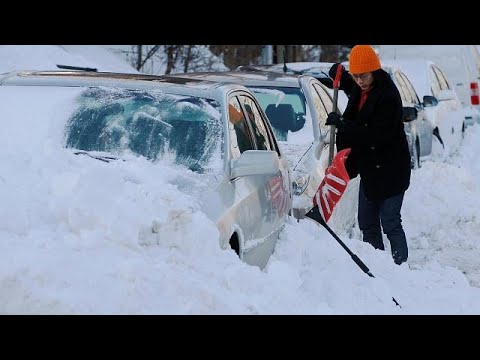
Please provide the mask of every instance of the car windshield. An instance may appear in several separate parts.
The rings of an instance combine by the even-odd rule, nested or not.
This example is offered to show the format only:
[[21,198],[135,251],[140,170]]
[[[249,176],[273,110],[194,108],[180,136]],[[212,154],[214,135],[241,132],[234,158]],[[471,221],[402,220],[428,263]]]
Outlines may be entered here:
[[[166,161],[185,166],[198,173],[218,173],[222,168],[221,146],[223,133],[221,122],[220,105],[215,101],[197,97],[166,94],[159,90],[136,90],[106,87],[89,87],[27,86],[16,87],[5,86],[0,88],[0,115],[8,118],[25,119],[34,118],[43,121],[46,132],[56,129],[58,138],[55,142],[64,147],[75,149],[75,154],[86,154],[100,160],[109,161],[118,157],[142,156],[151,161]],[[50,132],[46,136],[52,138]]]

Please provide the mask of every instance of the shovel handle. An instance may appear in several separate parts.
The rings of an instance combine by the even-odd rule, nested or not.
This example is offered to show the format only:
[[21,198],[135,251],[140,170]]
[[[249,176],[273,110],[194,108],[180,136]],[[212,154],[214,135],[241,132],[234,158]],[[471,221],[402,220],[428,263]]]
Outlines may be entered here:
[[[336,113],[338,108],[337,103],[338,105],[338,95],[339,85],[342,73],[342,68],[343,68],[341,64],[340,63],[337,67],[335,78],[333,84],[334,95],[333,96],[333,106],[332,111]],[[330,166],[332,163],[334,154],[335,138],[335,126],[331,125],[330,133],[329,152],[329,158],[328,165]]]
[[333,106],[333,112],[337,112],[338,106],[338,93],[340,81],[342,75],[342,71],[343,67],[340,63],[337,67],[335,78],[333,84],[334,93]]
[[334,89],[338,89],[342,73],[342,66],[340,63],[337,67],[335,78],[333,83],[333,87]]

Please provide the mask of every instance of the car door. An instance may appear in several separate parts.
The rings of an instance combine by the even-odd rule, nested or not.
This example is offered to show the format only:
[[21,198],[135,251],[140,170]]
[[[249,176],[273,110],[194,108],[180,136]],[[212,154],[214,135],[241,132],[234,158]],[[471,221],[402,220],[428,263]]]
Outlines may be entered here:
[[[235,218],[235,224],[239,229],[241,258],[248,263],[258,263],[260,258],[266,258],[263,254],[273,252],[276,240],[285,223],[291,206],[289,169],[286,160],[279,156],[280,166],[278,173],[269,175],[253,175],[234,178],[230,181],[235,190],[234,203],[234,210],[231,215]],[[239,91],[229,98],[229,108],[236,110],[237,116],[230,116],[229,133],[230,162],[238,160],[243,152],[250,150],[268,150],[275,151],[280,155],[278,147],[256,101],[249,95]]]
[[[419,153],[419,156],[424,156],[430,154],[431,152],[432,135],[433,129],[431,125],[426,118],[425,110],[420,104],[418,97],[411,84],[404,74],[398,70],[394,70],[393,74],[394,76],[394,80],[400,93],[402,100],[403,107],[414,107],[418,110],[417,118],[410,122],[404,123],[405,130],[409,144],[411,154]],[[427,134],[427,128],[430,128],[430,134]]]
[[290,176],[288,162],[281,152],[276,140],[269,122],[259,105],[253,97],[242,95],[239,98],[248,116],[248,119],[253,132],[257,150],[266,150],[275,151],[279,157],[280,165],[280,172],[269,179],[267,187],[267,197],[271,202],[273,211],[272,220],[280,227],[285,221],[291,206]]
[[[411,164],[413,169],[417,169],[420,165],[419,150],[420,144],[417,140],[418,136],[416,124],[419,121],[417,119],[408,122],[404,122],[404,129],[406,136],[410,153],[411,159]],[[391,71],[390,74],[400,94],[402,102],[402,107],[412,107],[413,105],[411,102],[410,96],[405,83],[403,79],[397,71]]]
[[464,127],[463,128],[464,117],[461,105],[459,100],[441,69],[431,63],[429,68],[429,72],[431,84],[432,95],[436,97],[439,103],[432,109],[436,109],[437,125],[440,135],[447,146],[453,149],[458,148],[460,145],[462,138]]
[[314,78],[308,76],[300,79],[312,119],[314,133],[312,137],[312,144],[294,167],[293,177],[298,179],[304,177],[307,173],[308,184],[298,196],[294,210],[296,217],[302,217],[313,205],[313,199],[325,174],[325,170],[328,165],[329,145],[326,140],[329,135],[329,127],[325,125],[326,120],[328,113],[332,111],[332,100],[328,93],[324,90],[322,85]]
[[427,119],[424,107],[419,98],[417,93],[415,89],[408,78],[403,72],[399,71],[400,76],[403,80],[412,103],[418,112],[417,120],[415,120],[417,129],[418,137],[420,144],[420,156],[425,156],[430,155],[432,150],[432,146],[433,128],[431,122]]

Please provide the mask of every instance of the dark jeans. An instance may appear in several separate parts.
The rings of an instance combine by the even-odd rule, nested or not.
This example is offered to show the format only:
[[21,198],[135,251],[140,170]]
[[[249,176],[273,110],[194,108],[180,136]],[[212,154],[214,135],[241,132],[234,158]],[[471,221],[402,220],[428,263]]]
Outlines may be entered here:
[[369,201],[365,196],[362,184],[360,181],[359,199],[358,216],[359,226],[363,234],[363,241],[370,243],[374,248],[384,250],[384,245],[381,232],[381,227],[389,240],[391,245],[391,250],[394,261],[398,265],[406,261],[408,257],[408,250],[406,238],[402,225],[401,214],[401,209],[403,201],[404,192],[383,200],[373,201]]

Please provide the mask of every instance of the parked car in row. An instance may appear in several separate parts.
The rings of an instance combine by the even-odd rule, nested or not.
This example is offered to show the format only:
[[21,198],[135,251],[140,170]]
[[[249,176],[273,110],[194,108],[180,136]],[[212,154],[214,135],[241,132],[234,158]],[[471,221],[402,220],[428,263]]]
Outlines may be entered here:
[[432,124],[428,121],[425,109],[430,106],[433,106],[434,101],[431,96],[424,97],[422,103],[414,87],[407,76],[398,67],[385,65],[382,64],[382,68],[388,72],[399,90],[402,101],[404,112],[404,126],[410,150],[412,167],[414,169],[420,167],[421,162],[421,158],[431,155],[432,151],[432,146],[433,128]]
[[[460,101],[455,91],[451,86],[444,72],[433,62],[423,59],[414,59],[396,60],[384,58],[381,63],[384,68],[395,68],[399,71],[403,72],[408,81],[410,81],[419,99],[421,99],[425,111],[424,115],[431,124],[433,128],[433,133],[438,140],[442,147],[447,145],[448,149],[452,151],[458,147],[461,141],[466,126],[465,123],[464,112]],[[299,63],[286,63],[287,69],[291,69],[291,71],[299,72],[313,76],[319,79],[326,78],[333,63],[323,62],[301,62]],[[345,97],[339,96],[339,106],[344,108],[346,106]],[[280,64],[269,67],[271,69],[280,70]],[[324,82],[327,86],[332,87],[325,79]],[[399,83],[394,79],[397,87]],[[404,103],[406,103],[406,97],[404,97]]]
[[243,85],[250,89],[255,95],[260,105],[268,117],[277,138],[287,157],[292,170],[293,190],[293,216],[300,218],[313,207],[313,198],[325,174],[325,170],[328,165],[330,126],[325,125],[328,113],[332,112],[333,106],[332,99],[327,88],[316,79],[306,75],[290,75],[255,69],[242,71],[174,74],[165,76],[166,79],[178,78],[191,79],[201,79],[227,83],[235,83]]
[[459,98],[462,105],[466,124],[480,123],[480,98],[479,93],[480,67],[480,54],[476,45],[380,45],[378,48],[380,59],[393,59],[397,60],[416,59],[420,58],[432,61],[441,68],[450,81],[452,86]]
[[411,81],[420,98],[433,97],[430,101],[431,106],[425,106],[426,117],[432,125],[434,134],[441,144],[451,153],[458,149],[463,138],[466,125],[463,108],[459,98],[443,70],[437,65],[431,61],[419,58],[412,58],[403,60],[383,59],[381,64],[390,64],[399,68],[406,74]]
[[[203,81],[178,81],[140,74],[103,73],[79,71],[26,71],[5,74],[0,77],[0,121],[8,128],[7,122],[16,122],[27,128],[34,122],[44,122],[45,129],[58,129],[66,135],[56,140],[55,148],[115,167],[116,161],[129,162],[141,157],[155,163],[160,162],[184,171],[184,178],[173,180],[175,186],[198,199],[205,214],[218,226],[220,247],[224,249],[234,249],[244,262],[264,268],[291,211],[291,184],[288,163],[281,151],[268,121],[257,100],[247,88],[236,84],[222,84]],[[45,138],[44,143],[51,143],[53,138]],[[26,105],[22,107],[15,106],[18,102]],[[13,97],[14,103],[7,101]]]
[[[255,71],[253,70],[271,71],[280,73],[312,76],[321,82],[329,91],[333,98],[333,79],[330,78],[329,71],[334,63],[328,62],[290,62],[283,64],[257,65],[253,66],[240,66],[236,69],[239,71]],[[348,102],[348,98],[341,90],[338,94],[338,103],[337,103],[339,110],[343,113]]]

